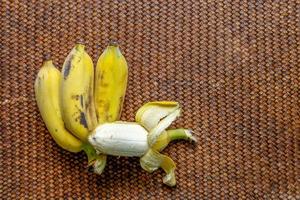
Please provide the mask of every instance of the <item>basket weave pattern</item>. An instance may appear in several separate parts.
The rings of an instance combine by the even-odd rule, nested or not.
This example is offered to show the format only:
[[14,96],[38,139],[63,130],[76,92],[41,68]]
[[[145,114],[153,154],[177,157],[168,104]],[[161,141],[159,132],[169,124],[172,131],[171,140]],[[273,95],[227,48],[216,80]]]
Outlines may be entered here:
[[[9,1],[3,0],[0,6],[0,146],[0,199],[34,198],[39,199],[75,198],[92,199],[101,197],[105,199],[300,199],[299,137],[300,133],[300,11],[300,4],[298,0],[268,1],[183,0],[151,1],[142,0],[86,1]],[[85,153],[74,154],[66,152],[57,146],[46,129],[38,111],[34,98],[33,83],[45,55],[50,52],[56,65],[60,70],[65,57],[79,39],[85,41],[88,52],[95,62],[110,39],[118,40],[129,65],[129,83],[121,120],[133,121],[136,110],[146,102],[156,100],[175,100],[180,102],[184,109],[182,115],[172,127],[187,127],[193,129],[199,141],[196,147],[186,142],[175,142],[163,152],[172,157],[177,164],[177,188],[170,188],[162,184],[163,171],[159,170],[150,175],[141,169],[138,158],[109,157],[105,172],[100,176],[87,172]]]

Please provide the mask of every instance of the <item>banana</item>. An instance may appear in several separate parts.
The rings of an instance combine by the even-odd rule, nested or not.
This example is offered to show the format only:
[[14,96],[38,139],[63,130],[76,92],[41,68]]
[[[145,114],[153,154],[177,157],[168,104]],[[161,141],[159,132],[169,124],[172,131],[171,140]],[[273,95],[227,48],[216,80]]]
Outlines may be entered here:
[[47,60],[49,61],[45,61],[42,67],[38,73],[34,86],[36,99],[39,110],[48,130],[55,141],[60,147],[71,152],[78,152],[83,149],[83,145],[81,141],[75,137],[65,129],[59,104],[59,91],[61,80],[60,71],[56,69],[51,60]]
[[62,116],[65,123],[66,128],[82,141],[86,141],[90,131],[94,129],[97,124],[97,120],[95,111],[93,95],[94,85],[94,71],[93,64],[92,60],[85,50],[85,46],[81,44],[77,44],[72,50],[67,57],[63,65],[61,82],[62,80],[61,89],[61,100]]
[[174,186],[176,184],[175,171],[176,166],[173,160],[169,157],[160,153],[171,141],[182,139],[188,140],[196,142],[196,138],[192,134],[192,130],[181,129],[166,130],[179,115],[181,110],[179,103],[171,101],[161,101],[159,102],[150,102],[141,107],[137,112],[136,117],[136,122],[130,122],[118,121],[99,124],[91,134],[89,137],[90,144],[95,148],[97,153],[101,155],[128,156],[126,157],[135,156],[140,157],[140,163],[142,168],[148,172],[152,172],[160,168],[164,170],[166,174],[163,179],[164,183],[170,186]]
[[141,156],[145,154],[149,148],[147,140],[147,136],[148,132],[142,126],[137,123],[131,122],[125,122],[118,121],[110,123],[106,123],[99,125],[89,137],[89,141],[92,146],[99,152],[103,154],[119,156],[129,156],[127,157],[136,156]]
[[95,83],[95,104],[98,121],[101,124],[105,122],[111,122],[115,121],[119,119],[122,108],[126,90],[127,85],[128,71],[127,63],[118,46],[115,42],[112,42],[105,50],[101,55],[98,60],[96,68]]

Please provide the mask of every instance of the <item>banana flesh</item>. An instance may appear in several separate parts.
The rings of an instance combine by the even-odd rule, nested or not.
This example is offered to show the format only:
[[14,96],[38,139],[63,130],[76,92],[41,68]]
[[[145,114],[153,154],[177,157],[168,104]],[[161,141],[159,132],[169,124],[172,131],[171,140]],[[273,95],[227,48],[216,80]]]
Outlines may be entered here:
[[128,70],[127,63],[118,46],[116,43],[111,43],[105,50],[101,55],[98,60],[96,68],[95,81],[95,105],[97,117],[100,124],[107,122],[111,122],[115,121],[119,119],[122,108],[126,90],[127,84]]
[[94,133],[89,136],[89,140],[91,144],[95,147],[98,152],[105,154],[119,156],[125,156],[129,157],[134,156],[141,156],[145,154],[149,148],[147,141],[147,136],[148,132],[140,125],[138,123],[122,122],[117,122],[109,123],[105,123],[99,126],[95,129]]
[[42,67],[38,73],[34,86],[36,99],[39,110],[48,130],[55,141],[62,148],[71,152],[78,152],[82,150],[82,142],[71,134],[65,129],[61,111],[59,104],[59,91],[61,80],[60,71],[56,69],[51,60],[47,60],[49,61],[45,61]]
[[97,120],[94,105],[93,93],[94,89],[94,71],[93,64],[92,60],[85,50],[85,46],[81,44],[77,44],[72,50],[65,60],[62,70],[61,87],[61,100],[62,116],[65,123],[66,128],[82,141],[86,141],[90,131],[93,130],[97,123]]

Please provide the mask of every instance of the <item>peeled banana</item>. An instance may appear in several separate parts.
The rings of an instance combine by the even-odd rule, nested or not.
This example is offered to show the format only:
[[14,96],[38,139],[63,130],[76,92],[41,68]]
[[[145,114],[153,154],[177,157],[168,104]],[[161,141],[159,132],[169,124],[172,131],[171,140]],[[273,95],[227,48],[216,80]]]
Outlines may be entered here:
[[125,122],[119,121],[108,123],[100,124],[89,137],[90,144],[96,149],[99,154],[105,154],[119,156],[136,156],[140,157],[140,163],[143,169],[149,172],[152,172],[161,167],[166,172],[166,176],[163,178],[163,182],[169,186],[173,186],[176,184],[175,175],[175,164],[171,158],[160,153],[161,150],[166,147],[170,141],[178,139],[184,139],[194,141],[196,141],[192,135],[190,130],[182,129],[165,130],[179,115],[181,109],[177,102],[150,102],[141,107],[138,111],[136,117],[136,122]]
[[106,122],[112,122],[118,120],[121,112],[125,95],[127,84],[127,80],[128,72],[127,63],[118,46],[115,42],[112,42],[105,50],[99,58],[97,64],[95,78],[95,105],[98,121],[100,124]]
[[87,138],[90,132],[94,129],[97,124],[97,120],[96,116],[93,96],[94,86],[94,71],[93,64],[92,60],[85,50],[85,46],[81,44],[77,44],[72,50],[66,59],[63,65],[61,77],[61,87],[60,94],[61,100],[62,116],[65,123],[66,128],[72,132],[78,138],[83,141],[87,141]]
[[63,120],[62,119],[62,115],[59,104],[59,91],[61,80],[60,71],[56,69],[51,60],[46,60],[39,71],[34,85],[37,104],[44,122],[45,122],[48,130],[55,141],[62,148],[71,152],[79,152],[84,148],[82,147],[83,143],[75,137],[65,129]]

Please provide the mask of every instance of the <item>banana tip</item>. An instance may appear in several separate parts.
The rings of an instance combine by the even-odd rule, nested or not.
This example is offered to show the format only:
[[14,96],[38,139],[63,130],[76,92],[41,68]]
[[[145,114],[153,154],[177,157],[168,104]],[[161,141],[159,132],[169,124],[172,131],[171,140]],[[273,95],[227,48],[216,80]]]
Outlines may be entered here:
[[118,41],[116,40],[110,40],[108,45],[111,46],[117,47],[118,45]]
[[186,130],[186,134],[191,142],[196,143],[197,142],[197,138],[194,136],[194,132],[191,130]]
[[46,61],[52,60],[51,59],[51,54],[49,53],[45,53],[43,56],[43,60]]
[[77,44],[85,45],[85,41],[81,38],[80,37],[77,41]]

